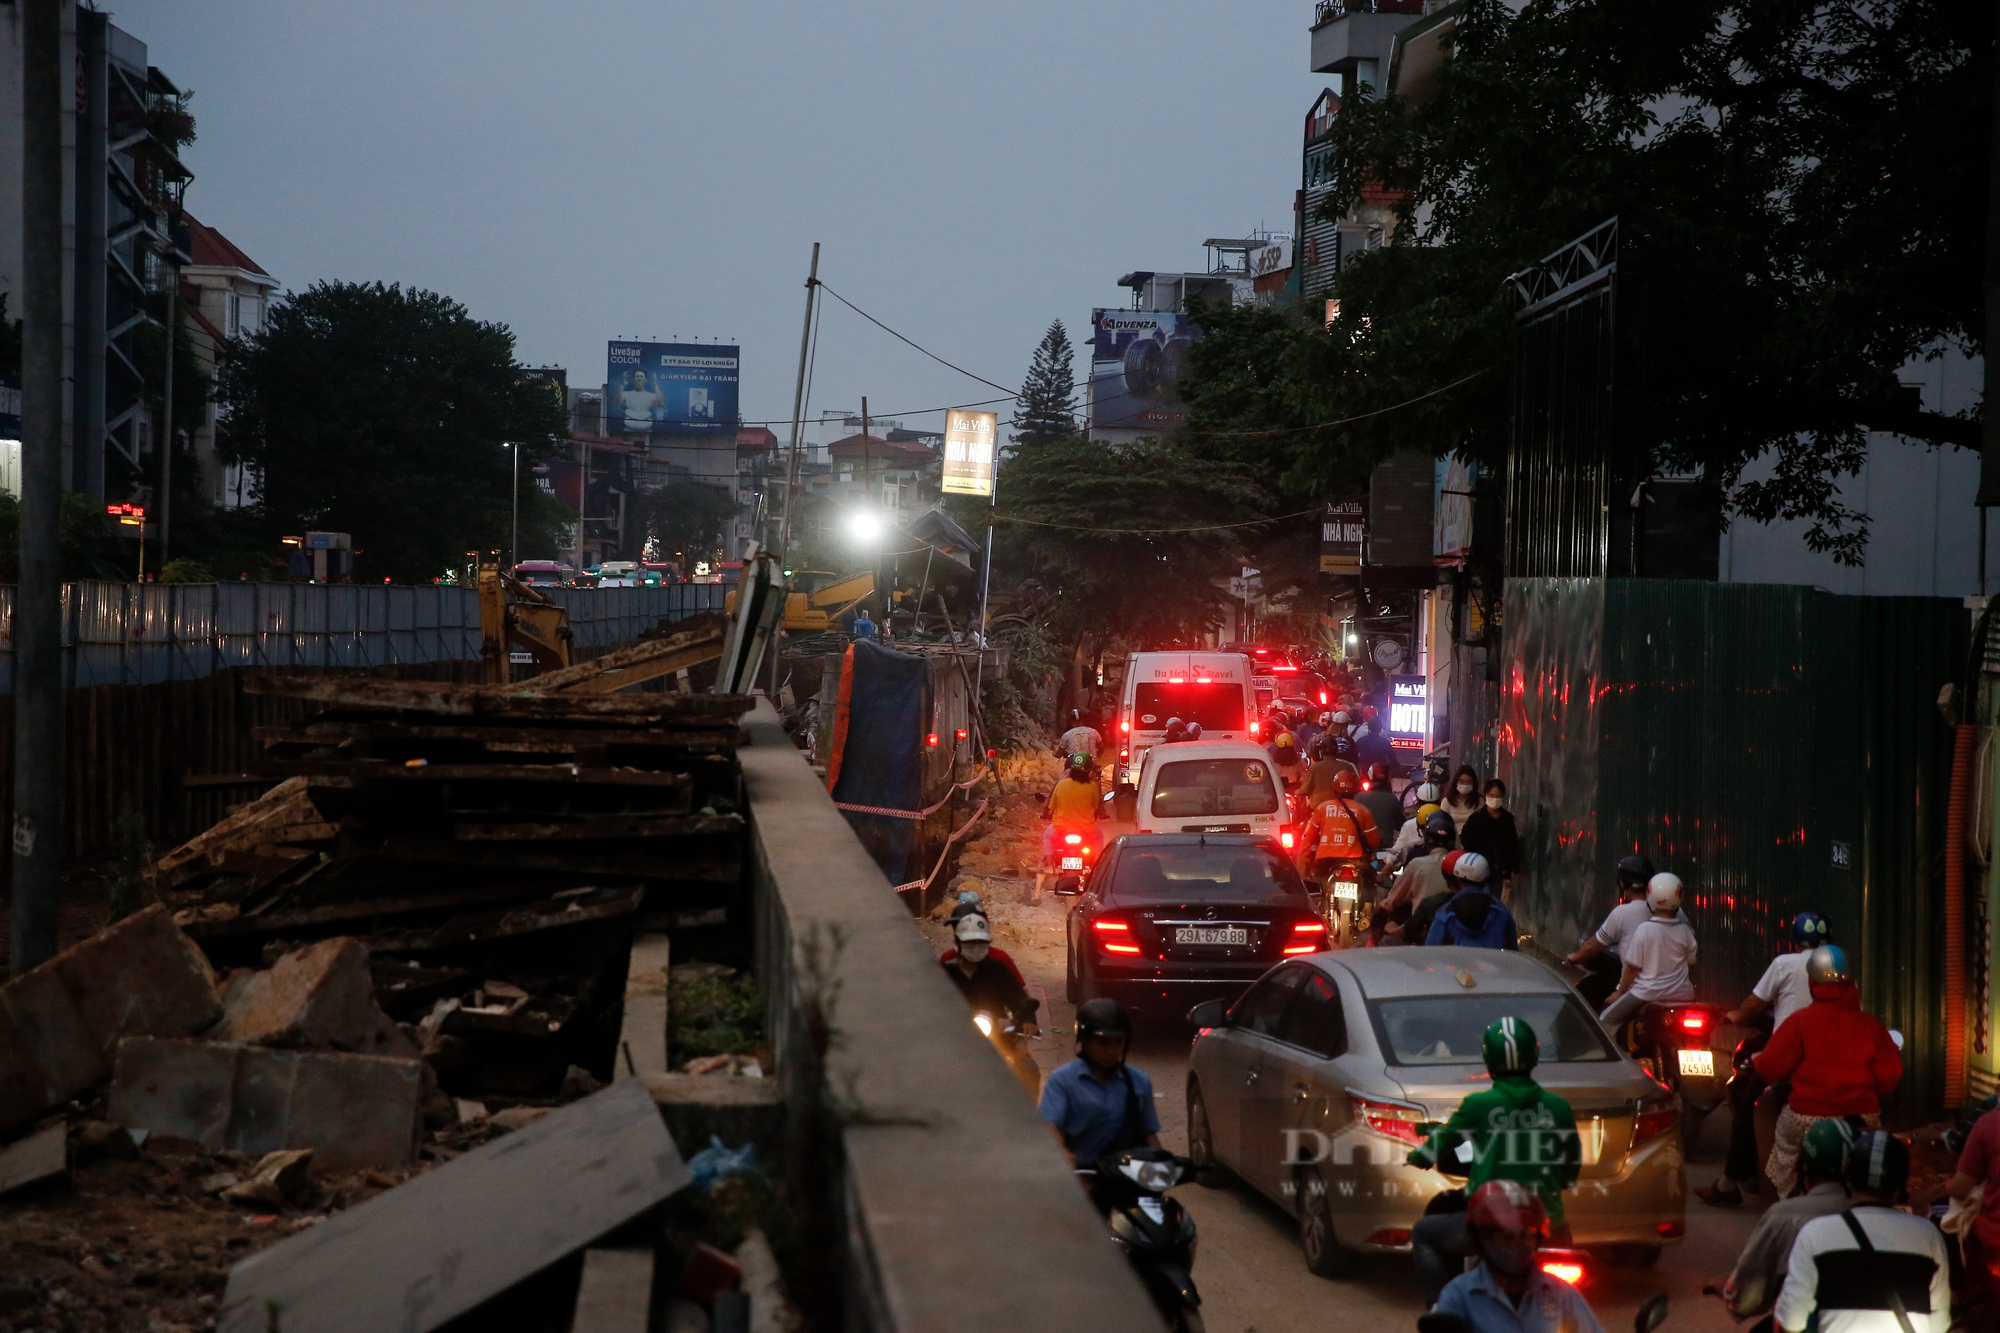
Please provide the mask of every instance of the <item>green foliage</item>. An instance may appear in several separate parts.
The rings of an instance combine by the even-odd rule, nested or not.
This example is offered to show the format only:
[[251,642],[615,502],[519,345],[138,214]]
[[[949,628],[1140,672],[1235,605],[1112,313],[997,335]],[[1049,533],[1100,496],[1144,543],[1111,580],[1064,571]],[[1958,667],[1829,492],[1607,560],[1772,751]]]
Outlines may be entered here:
[[752,977],[707,975],[694,969],[676,968],[670,973],[668,1047],[672,1059],[677,1062],[713,1054],[751,1054],[764,1043],[764,997]]
[[216,576],[209,566],[201,560],[189,558],[178,558],[170,561],[159,571],[158,582],[165,584],[192,584],[217,582]]
[[159,900],[154,871],[155,858],[146,821],[142,814],[129,808],[118,814],[113,827],[113,853],[107,885],[108,923],[120,920]]
[[[64,495],[59,513],[60,535],[60,570],[63,581],[105,580],[118,581],[128,578],[120,563],[129,564],[112,525],[95,498],[78,492]],[[18,498],[11,492],[0,491],[0,584],[18,583],[20,511]]]
[[638,508],[644,532],[655,541],[664,559],[683,552],[691,559],[702,560],[711,558],[718,547],[723,526],[740,511],[738,504],[727,491],[697,481],[679,481],[642,493]]
[[21,319],[8,319],[7,308],[9,293],[0,290],[0,378],[18,380],[22,373],[23,337]]
[[509,441],[525,446],[518,479],[522,557],[554,555],[567,512],[535,486],[530,467],[555,453],[566,430],[563,413],[541,383],[522,378],[514,359],[514,337],[504,325],[476,321],[460,303],[435,293],[375,283],[323,282],[274,304],[262,329],[228,363],[221,392],[230,414],[227,448],[256,468],[262,479],[262,526],[267,539],[311,529],[349,532],[369,574],[425,583],[471,550],[502,549],[508,544],[517,479]]
[[1076,432],[1075,380],[1073,350],[1061,321],[1053,321],[1036,348],[1013,421],[1017,446],[1038,446],[1057,443],[1071,438]]
[[992,626],[991,645],[1008,651],[1008,670],[987,676],[982,693],[982,712],[988,744],[1005,752],[1042,751],[1054,725],[1054,695],[1044,687],[1067,670],[1069,659],[1060,641],[1045,627],[1010,618]]
[[[1897,384],[1901,368],[1948,345],[1979,352],[1985,175],[1964,164],[1988,160],[1991,11],[1946,0],[1863,0],[1855,4],[1758,0],[1534,0],[1515,13],[1505,0],[1463,0],[1449,58],[1426,99],[1351,99],[1332,126],[1338,192],[1327,214],[1344,214],[1369,186],[1401,193],[1397,243],[1364,257],[1339,277],[1343,321],[1332,349],[1322,331],[1300,324],[1283,353],[1281,404],[1306,424],[1377,410],[1491,366],[1503,368],[1415,408],[1304,439],[1292,475],[1331,479],[1410,441],[1496,463],[1504,455],[1512,297],[1505,278],[1613,216],[1620,221],[1620,424],[1645,467],[1700,471],[1734,511],[1758,520],[1808,519],[1810,544],[1852,564],[1865,548],[1867,518],[1842,504],[1834,488],[1862,459],[1870,428],[1971,447],[1973,423],[1922,411]],[[1777,464],[1767,480],[1743,481],[1745,468],[1769,452]]]

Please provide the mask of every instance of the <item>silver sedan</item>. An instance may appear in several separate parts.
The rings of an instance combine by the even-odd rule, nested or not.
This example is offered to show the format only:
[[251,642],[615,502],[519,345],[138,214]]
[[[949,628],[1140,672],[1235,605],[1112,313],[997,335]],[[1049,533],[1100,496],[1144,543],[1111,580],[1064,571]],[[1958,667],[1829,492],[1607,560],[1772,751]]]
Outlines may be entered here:
[[1298,1217],[1307,1264],[1316,1274],[1339,1276],[1359,1253],[1407,1250],[1411,1229],[1432,1196],[1458,1182],[1404,1162],[1429,1123],[1446,1121],[1466,1095],[1489,1085],[1479,1046],[1485,1027],[1504,1015],[1524,1019],[1538,1034],[1541,1052],[1536,1081],[1571,1103],[1582,1139],[1582,1176],[1564,1202],[1576,1245],[1611,1248],[1631,1262],[1648,1263],[1684,1234],[1685,1172],[1674,1097],[1613,1045],[1564,979],[1543,964],[1517,953],[1478,949],[1414,947],[1318,953],[1274,967],[1225,1011],[1221,1001],[1196,1006],[1190,1016],[1199,1028],[1190,1060],[1187,1088],[1190,1153],[1200,1165],[1225,1168]]

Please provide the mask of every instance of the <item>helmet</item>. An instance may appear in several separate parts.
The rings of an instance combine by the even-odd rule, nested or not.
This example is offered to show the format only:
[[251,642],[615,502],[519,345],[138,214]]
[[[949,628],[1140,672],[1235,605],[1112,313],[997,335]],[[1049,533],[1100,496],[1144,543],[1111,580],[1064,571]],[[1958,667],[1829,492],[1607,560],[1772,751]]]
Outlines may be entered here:
[[1486,1028],[1481,1041],[1482,1055],[1490,1073],[1497,1077],[1504,1074],[1525,1074],[1535,1067],[1539,1059],[1538,1039],[1532,1028],[1521,1019],[1509,1016],[1496,1020]]
[[1901,1193],[1908,1179],[1911,1163],[1908,1147],[1893,1134],[1882,1130],[1866,1130],[1855,1137],[1847,1162],[1846,1181],[1851,1192],[1894,1198]]
[[1347,725],[1351,720],[1349,713],[1343,709],[1332,712],[1331,720],[1334,724],[1341,725]]
[[1194,740],[1199,739],[1202,734],[1203,728],[1198,722],[1191,722],[1186,725],[1186,732],[1189,739]]
[[1806,970],[1808,981],[1814,985],[1851,981],[1844,950],[1838,945],[1824,944],[1814,948],[1808,956]]
[[1468,1203],[1468,1223],[1474,1230],[1542,1232],[1546,1226],[1546,1211],[1539,1195],[1518,1181],[1507,1179],[1490,1180],[1473,1192]]
[[988,919],[983,915],[976,913],[970,913],[956,920],[953,929],[954,937],[959,943],[976,942],[990,942],[992,937]]
[[1683,885],[1679,877],[1667,872],[1662,872],[1653,876],[1647,883],[1646,900],[1649,910],[1656,913],[1679,910],[1682,901]]
[[1829,922],[1819,913],[1808,908],[1796,914],[1790,925],[1791,937],[1795,945],[1817,945],[1826,943],[1830,933]]
[[1444,874],[1448,876],[1454,875],[1459,862],[1467,854],[1461,851],[1450,851],[1441,858],[1440,866]]
[[1171,716],[1166,720],[1165,729],[1170,730],[1183,725],[1182,720],[1176,716]]
[[1416,793],[1416,799],[1421,804],[1437,804],[1440,799],[1440,793],[1435,783],[1427,781],[1418,786]]
[[1359,782],[1354,773],[1348,769],[1340,769],[1333,777],[1333,789],[1336,794],[1343,797],[1356,795],[1359,790]]
[[1373,719],[1377,714],[1378,710],[1373,705],[1363,706],[1362,713],[1364,720]]
[[1488,880],[1490,873],[1490,864],[1483,855],[1475,852],[1464,852],[1460,854],[1455,868],[1446,867],[1446,872],[1469,884],[1483,884]]
[[1380,762],[1371,765],[1368,770],[1368,778],[1371,783],[1379,786],[1390,781],[1391,774],[1388,765]]
[[1333,752],[1337,757],[1350,758],[1355,754],[1355,746],[1351,739],[1343,735],[1336,735],[1332,744]]
[[1322,711],[1317,718],[1317,723],[1321,728],[1325,728],[1333,724],[1334,718],[1333,713]]
[[1088,1000],[1076,1009],[1076,1035],[1080,1039],[1092,1036],[1113,1035],[1131,1036],[1132,1023],[1124,1007],[1116,999],[1101,997]]
[[1439,806],[1434,803],[1426,803],[1419,806],[1417,812],[1417,820],[1420,830],[1431,816],[1439,811]]
[[1440,809],[1434,812],[1423,820],[1422,831],[1426,837],[1435,836],[1450,839],[1456,836],[1456,826],[1450,815]]
[[1830,1118],[1817,1121],[1810,1126],[1803,1137],[1800,1153],[1801,1161],[1806,1173],[1820,1180],[1832,1181],[1844,1178],[1856,1132],[1841,1118]]
[[1296,746],[1296,739],[1290,731],[1280,732],[1274,743],[1280,748],[1290,748]]
[[1618,864],[1616,873],[1621,889],[1636,890],[1645,886],[1654,876],[1655,868],[1650,859],[1642,855],[1633,854],[1622,858]]

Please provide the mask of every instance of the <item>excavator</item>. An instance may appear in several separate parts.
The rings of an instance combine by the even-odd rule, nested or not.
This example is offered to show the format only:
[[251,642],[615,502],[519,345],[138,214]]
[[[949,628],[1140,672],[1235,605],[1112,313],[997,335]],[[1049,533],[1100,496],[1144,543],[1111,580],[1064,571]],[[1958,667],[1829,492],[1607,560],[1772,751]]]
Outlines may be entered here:
[[487,683],[509,684],[512,652],[516,647],[531,654],[542,672],[570,667],[572,660],[572,635],[566,611],[538,590],[508,574],[498,562],[497,553],[467,553],[476,565],[476,591],[481,623],[481,656]]
[[[788,632],[807,634],[823,632],[836,626],[841,615],[875,593],[877,577],[872,570],[844,576],[829,571],[799,570],[791,576],[781,628]],[[725,600],[725,610],[734,614],[736,591],[732,588]]]

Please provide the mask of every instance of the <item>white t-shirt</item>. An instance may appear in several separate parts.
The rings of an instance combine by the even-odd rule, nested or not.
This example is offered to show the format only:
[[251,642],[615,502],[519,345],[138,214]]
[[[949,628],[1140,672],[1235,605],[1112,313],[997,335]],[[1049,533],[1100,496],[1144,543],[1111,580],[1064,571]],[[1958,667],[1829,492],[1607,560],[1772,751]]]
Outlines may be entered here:
[[1776,957],[1752,990],[1753,995],[1772,1007],[1774,1012],[1774,1026],[1782,1025],[1789,1016],[1814,1002],[1806,972],[1808,952],[1793,951]]
[[1066,753],[1082,752],[1094,757],[1102,744],[1099,734],[1096,730],[1084,725],[1078,725],[1065,732],[1058,740],[1058,747]]
[[1821,1256],[1828,1258],[1827,1269],[1840,1275],[1839,1284],[1878,1300],[1873,1292],[1886,1289],[1886,1271],[1877,1256],[1887,1254],[1923,1255],[1934,1263],[1927,1292],[1901,1292],[1912,1328],[1918,1333],[1946,1333],[1951,1324],[1949,1275],[1942,1235],[1932,1222],[1886,1207],[1862,1205],[1852,1210],[1876,1254],[1865,1253],[1840,1215],[1815,1218],[1801,1229],[1787,1261],[1787,1276],[1774,1309],[1775,1322],[1782,1327],[1803,1328],[1817,1306],[1820,1333],[1900,1333],[1901,1325],[1890,1308],[1844,1308],[1821,1301]]
[[1651,913],[1643,897],[1619,904],[1610,911],[1596,934],[1596,939],[1611,950],[1618,951],[1626,937],[1639,925],[1651,918]]
[[1621,963],[1640,970],[1630,989],[1630,995],[1644,1001],[1677,1001],[1695,998],[1689,970],[1696,957],[1698,945],[1692,929],[1683,921],[1652,918],[1633,929],[1627,936],[1620,952]]

